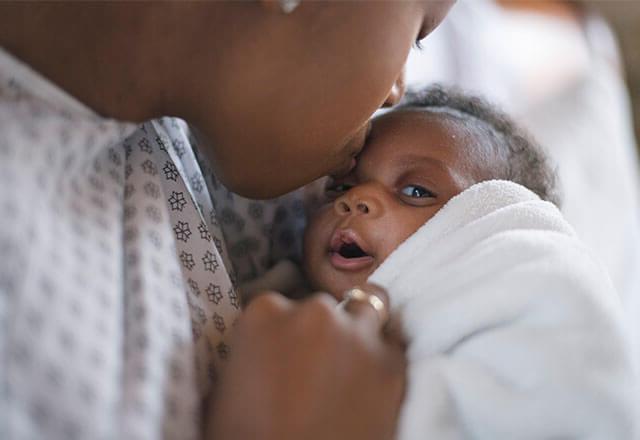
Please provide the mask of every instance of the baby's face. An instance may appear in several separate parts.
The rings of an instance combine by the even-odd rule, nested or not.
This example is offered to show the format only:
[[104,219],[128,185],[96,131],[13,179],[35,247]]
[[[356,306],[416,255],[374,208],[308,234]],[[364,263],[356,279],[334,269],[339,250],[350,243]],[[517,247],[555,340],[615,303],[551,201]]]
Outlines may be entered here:
[[328,292],[340,299],[346,289],[365,282],[368,277],[396,248],[439,210],[450,199],[478,181],[476,169],[468,149],[469,135],[456,121],[438,114],[415,110],[400,110],[383,115],[375,120],[368,142],[360,156],[356,167],[344,178],[329,181],[325,192],[326,198],[323,204],[312,216],[305,234],[305,270],[314,289]]

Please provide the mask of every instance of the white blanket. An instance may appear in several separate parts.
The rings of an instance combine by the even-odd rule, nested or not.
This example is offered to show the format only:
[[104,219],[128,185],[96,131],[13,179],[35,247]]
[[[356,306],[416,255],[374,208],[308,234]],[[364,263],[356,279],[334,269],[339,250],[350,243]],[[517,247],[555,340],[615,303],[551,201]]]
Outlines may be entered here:
[[636,380],[620,303],[607,275],[576,237],[557,209],[528,190],[511,182],[489,181],[474,186],[453,199],[388,258],[369,279],[389,289],[394,313],[399,315],[408,340],[409,375],[406,400],[402,410],[398,436],[400,440],[427,439],[600,439],[607,440],[635,438],[635,400]]

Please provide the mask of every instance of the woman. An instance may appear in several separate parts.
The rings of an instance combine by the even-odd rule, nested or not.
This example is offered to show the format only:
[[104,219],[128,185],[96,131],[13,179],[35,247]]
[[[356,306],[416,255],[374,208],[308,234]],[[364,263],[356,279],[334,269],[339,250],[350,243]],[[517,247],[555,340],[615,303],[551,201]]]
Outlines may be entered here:
[[[277,1],[234,3],[169,3],[9,4],[0,6],[0,90],[1,176],[0,288],[3,292],[2,355],[8,357],[2,375],[2,438],[198,438],[203,391],[228,357],[207,424],[215,438],[391,438],[404,384],[403,350],[379,336],[380,320],[373,301],[350,304],[348,315],[323,294],[297,305],[274,293],[256,299],[243,314],[230,341],[226,329],[235,321],[237,302],[222,242],[216,242],[215,207],[209,219],[203,216],[209,198],[196,195],[202,177],[188,140],[156,121],[136,126],[109,120],[144,121],[164,115],[178,115],[195,125],[216,146],[203,149],[220,180],[230,189],[248,197],[269,197],[284,193],[324,174],[348,172],[365,139],[369,115],[382,105],[393,105],[403,93],[397,80],[412,42],[427,35],[444,17],[452,0],[378,3],[305,2],[288,14]],[[213,276],[217,284],[203,284]]]

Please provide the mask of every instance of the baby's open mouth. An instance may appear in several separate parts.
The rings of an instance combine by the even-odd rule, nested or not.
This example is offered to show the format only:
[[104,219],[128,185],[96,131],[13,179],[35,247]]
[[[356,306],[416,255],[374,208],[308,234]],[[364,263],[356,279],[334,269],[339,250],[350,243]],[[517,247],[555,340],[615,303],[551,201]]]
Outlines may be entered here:
[[357,243],[353,242],[351,243],[343,243],[339,249],[338,254],[345,258],[349,259],[363,257],[368,256],[368,254],[361,249]]
[[353,230],[337,230],[334,234],[331,240],[329,252],[331,263],[336,269],[353,271],[362,269],[369,266],[373,263],[374,259],[367,251],[360,238]]

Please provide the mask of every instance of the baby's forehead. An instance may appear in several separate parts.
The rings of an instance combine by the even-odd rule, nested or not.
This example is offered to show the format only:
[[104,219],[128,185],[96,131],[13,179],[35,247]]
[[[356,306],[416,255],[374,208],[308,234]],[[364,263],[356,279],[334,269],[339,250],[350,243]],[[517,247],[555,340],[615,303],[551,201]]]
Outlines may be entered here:
[[[374,119],[372,133],[384,139],[388,136],[393,136],[397,139],[401,139],[414,146],[418,144],[420,148],[414,151],[432,154],[434,149],[441,150],[446,149],[456,157],[460,157],[477,171],[484,175],[492,175],[496,161],[501,159],[501,154],[496,147],[498,143],[492,130],[487,123],[473,116],[452,108],[442,107],[431,107],[427,108],[413,107],[403,107],[386,113]],[[398,154],[402,153],[403,145],[402,141],[386,144],[386,147],[395,149]]]
[[374,123],[378,120],[383,121],[385,118],[409,120],[413,123],[431,124],[435,121],[442,123],[448,128],[453,129],[462,129],[483,123],[476,118],[457,109],[445,107],[431,107],[427,108],[408,106],[392,110],[374,119]]
[[448,107],[431,107],[407,106],[394,110],[393,112],[402,114],[403,113],[415,114],[416,113],[422,114],[426,117],[445,120],[454,121],[461,124],[466,122],[473,118],[476,119],[470,115],[463,112],[457,109]]
[[380,136],[391,134],[399,135],[411,133],[415,137],[420,137],[426,148],[446,138],[456,142],[446,142],[451,148],[463,147],[471,143],[475,144],[483,142],[485,135],[483,128],[474,118],[455,109],[443,108],[430,108],[407,107],[391,111],[374,119],[373,124],[374,134]]

